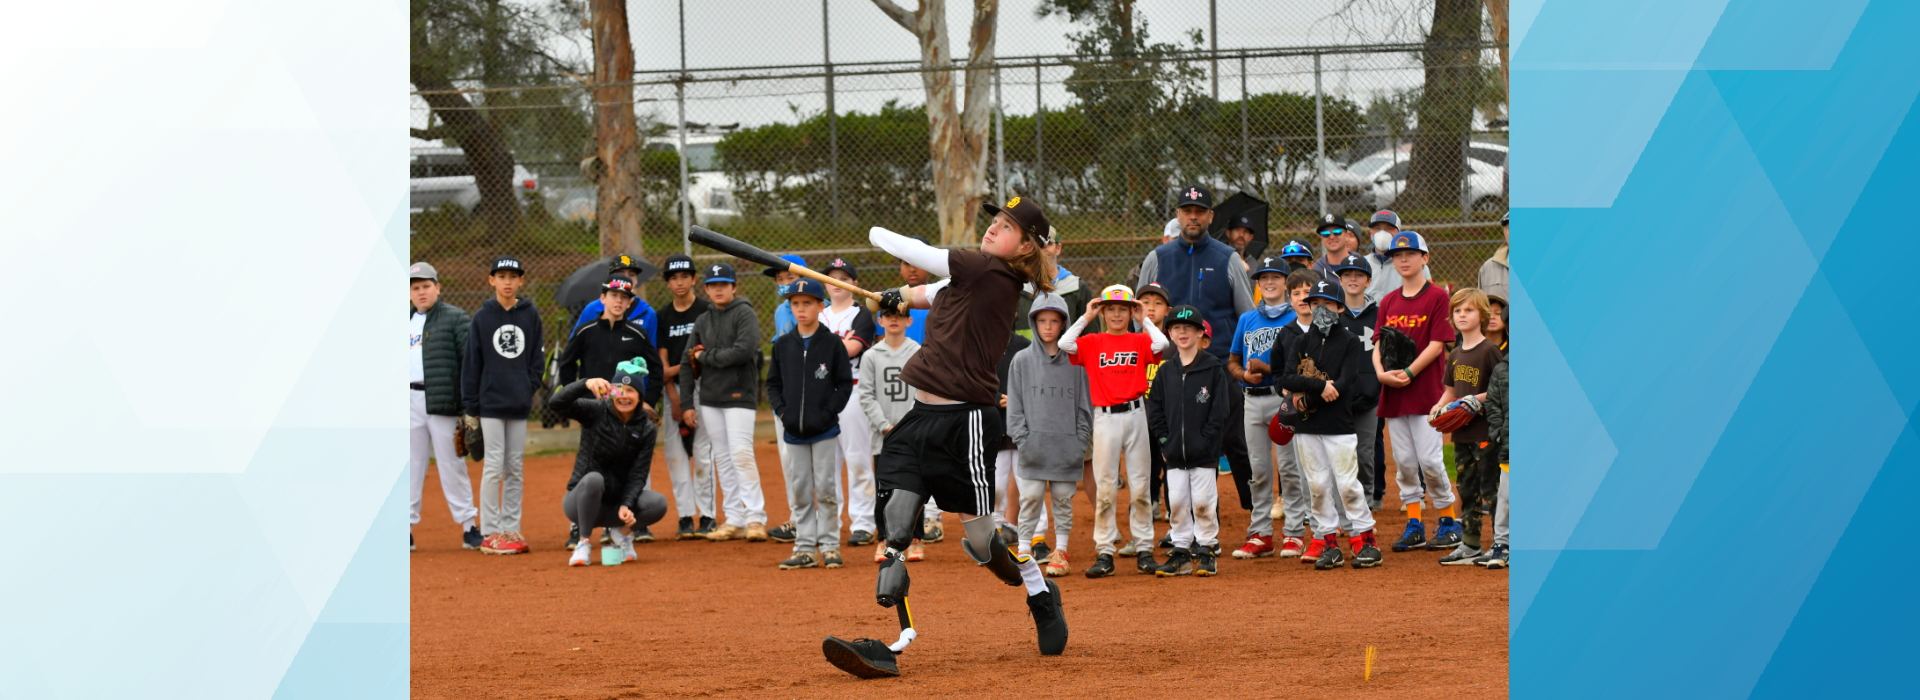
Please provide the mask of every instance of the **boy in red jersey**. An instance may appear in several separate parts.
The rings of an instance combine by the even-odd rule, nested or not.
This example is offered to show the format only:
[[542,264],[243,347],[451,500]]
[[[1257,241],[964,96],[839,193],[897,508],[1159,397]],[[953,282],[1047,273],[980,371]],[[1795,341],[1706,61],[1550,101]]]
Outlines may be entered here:
[[[1148,368],[1159,362],[1159,355],[1169,343],[1157,324],[1142,323],[1145,332],[1128,332],[1129,323],[1144,321],[1144,310],[1129,287],[1114,284],[1089,303],[1087,311],[1060,339],[1060,348],[1068,353],[1074,363],[1086,369],[1094,415],[1092,460],[1095,485],[1095,524],[1096,562],[1085,571],[1089,579],[1113,575],[1116,533],[1116,483],[1123,453],[1130,500],[1130,533],[1139,573],[1154,575],[1160,564],[1154,559],[1148,424],[1143,397],[1148,387]],[[1080,334],[1097,314],[1105,325],[1105,333]]]
[[[1377,340],[1371,359],[1382,388],[1377,415],[1385,420],[1395,463],[1400,499],[1407,506],[1408,520],[1404,535],[1392,545],[1395,552],[1426,548],[1450,549],[1462,542],[1461,526],[1453,519],[1454,494],[1443,463],[1441,435],[1427,423],[1428,411],[1444,394],[1445,344],[1456,339],[1449,317],[1450,296],[1423,276],[1430,255],[1424,237],[1414,231],[1395,232],[1386,254],[1402,285],[1388,291],[1379,301],[1375,339],[1388,327],[1410,336],[1420,353],[1408,368],[1385,371]],[[1429,494],[1440,516],[1432,542],[1427,540],[1421,518],[1421,500]]]

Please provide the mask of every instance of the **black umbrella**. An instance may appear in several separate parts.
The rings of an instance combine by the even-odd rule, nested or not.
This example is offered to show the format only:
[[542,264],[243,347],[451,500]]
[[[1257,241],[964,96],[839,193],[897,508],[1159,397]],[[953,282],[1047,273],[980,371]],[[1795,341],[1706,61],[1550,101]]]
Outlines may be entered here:
[[[614,258],[608,257],[584,265],[573,272],[558,286],[554,299],[561,308],[576,312],[599,297],[602,291],[601,287],[612,275],[610,268]],[[639,269],[636,285],[647,283],[658,271],[657,266],[642,258],[632,258],[633,262]]]
[[1247,259],[1257,259],[1269,245],[1268,218],[1269,207],[1266,202],[1244,192],[1237,192],[1214,208],[1214,219],[1208,230],[1211,235],[1224,241],[1226,229],[1233,226],[1246,227],[1252,231],[1252,239],[1246,246],[1244,254]]

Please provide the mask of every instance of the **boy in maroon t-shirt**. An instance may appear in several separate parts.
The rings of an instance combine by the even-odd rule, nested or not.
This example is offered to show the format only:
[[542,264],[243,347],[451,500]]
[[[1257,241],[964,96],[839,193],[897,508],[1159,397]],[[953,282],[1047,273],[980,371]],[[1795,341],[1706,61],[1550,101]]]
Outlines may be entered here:
[[[1148,368],[1160,362],[1158,355],[1168,347],[1168,340],[1155,323],[1141,323],[1146,332],[1128,332],[1129,323],[1143,321],[1144,313],[1130,288],[1115,284],[1104,289],[1098,298],[1091,300],[1086,313],[1060,337],[1059,346],[1075,364],[1085,368],[1094,412],[1092,462],[1095,493],[1094,536],[1096,559],[1084,574],[1091,579],[1114,574],[1117,544],[1116,486],[1124,453],[1126,478],[1130,494],[1129,532],[1139,573],[1152,575],[1159,569],[1153,551],[1148,422],[1143,397],[1147,390]],[[1105,327],[1105,332],[1080,334],[1097,315]]]
[[[1456,340],[1449,312],[1449,294],[1427,281],[1423,273],[1430,257],[1424,237],[1414,231],[1397,231],[1386,254],[1402,285],[1380,298],[1375,337],[1389,326],[1409,336],[1421,351],[1408,369],[1388,371],[1383,368],[1378,342],[1371,358],[1382,388],[1377,415],[1385,421],[1395,463],[1400,499],[1407,509],[1408,519],[1404,535],[1392,545],[1395,553],[1424,548],[1450,549],[1462,542],[1462,529],[1454,517],[1454,493],[1444,467],[1441,435],[1427,423],[1428,410],[1444,393],[1445,344]],[[1440,514],[1432,541],[1427,540],[1421,519],[1421,500],[1429,494]]]

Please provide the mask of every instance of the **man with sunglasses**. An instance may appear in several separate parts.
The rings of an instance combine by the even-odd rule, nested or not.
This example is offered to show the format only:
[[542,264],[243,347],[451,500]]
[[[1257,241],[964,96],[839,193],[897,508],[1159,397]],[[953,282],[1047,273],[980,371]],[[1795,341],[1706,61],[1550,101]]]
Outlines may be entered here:
[[[650,383],[656,385],[655,390],[646,393],[657,398],[659,377],[664,375],[658,369],[658,353],[647,329],[631,319],[629,310],[635,299],[635,284],[625,276],[616,275],[602,285],[603,292],[600,296],[601,315],[592,322],[577,329],[558,359],[560,385],[568,385],[579,379],[613,379],[619,363],[638,357],[648,359]],[[645,525],[634,525],[633,533],[637,542],[653,541]],[[649,421],[658,421],[657,413],[650,401],[640,405]],[[582,533],[570,532],[568,547],[572,547]]]
[[1340,214],[1325,214],[1315,226],[1322,245],[1324,256],[1313,261],[1312,269],[1326,277],[1331,284],[1340,284],[1337,269],[1350,254],[1354,254],[1359,246],[1359,240],[1350,222]]

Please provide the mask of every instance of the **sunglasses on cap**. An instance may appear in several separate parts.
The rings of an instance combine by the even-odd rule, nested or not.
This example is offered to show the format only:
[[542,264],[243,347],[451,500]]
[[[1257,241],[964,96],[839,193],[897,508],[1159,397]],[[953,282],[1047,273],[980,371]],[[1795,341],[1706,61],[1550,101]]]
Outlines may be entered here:
[[605,291],[620,291],[632,294],[635,287],[631,281],[623,279],[614,279],[605,284]]

